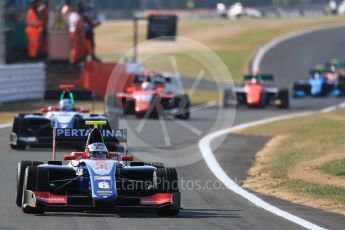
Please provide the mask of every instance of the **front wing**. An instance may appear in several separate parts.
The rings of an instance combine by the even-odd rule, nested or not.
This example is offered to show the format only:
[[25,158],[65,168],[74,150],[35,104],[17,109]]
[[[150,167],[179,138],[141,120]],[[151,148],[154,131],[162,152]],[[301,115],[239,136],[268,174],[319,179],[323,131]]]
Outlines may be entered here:
[[180,208],[180,192],[170,193],[157,193],[153,195],[140,197],[136,196],[119,196],[115,199],[111,200],[95,200],[88,196],[81,196],[55,195],[48,192],[35,192],[28,190],[24,190],[23,205],[39,209],[45,212],[67,212],[90,211],[111,211],[125,209],[157,209],[167,207]]

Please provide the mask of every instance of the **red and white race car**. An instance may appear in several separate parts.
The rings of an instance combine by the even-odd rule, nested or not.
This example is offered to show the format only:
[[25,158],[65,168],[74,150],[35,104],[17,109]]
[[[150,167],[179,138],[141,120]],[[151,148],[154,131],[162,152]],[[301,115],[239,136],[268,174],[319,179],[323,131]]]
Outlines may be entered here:
[[182,87],[177,77],[171,76],[164,76],[157,73],[148,72],[144,74],[137,74],[133,75],[131,82],[124,90],[124,92],[116,93],[116,100],[124,115],[133,114],[145,118],[157,118],[160,116],[173,116],[180,119],[189,119],[190,115],[190,99],[187,95],[180,93]]

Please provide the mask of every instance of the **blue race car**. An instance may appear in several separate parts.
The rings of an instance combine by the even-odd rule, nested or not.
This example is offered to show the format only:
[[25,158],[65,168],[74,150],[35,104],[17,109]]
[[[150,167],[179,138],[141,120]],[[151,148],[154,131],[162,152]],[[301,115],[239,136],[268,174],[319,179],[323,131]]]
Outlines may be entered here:
[[302,80],[293,84],[293,97],[298,98],[309,96],[320,97],[332,96],[339,97],[345,95],[345,81],[343,77],[341,77],[337,71],[333,69],[325,72],[322,70],[312,70],[309,79]]
[[[95,128],[91,130],[81,129],[68,129],[54,128],[56,141],[73,141],[87,138],[85,151],[72,153],[64,156],[64,160],[70,161],[68,165],[63,165],[61,161],[55,161],[55,152],[53,147],[53,160],[46,163],[34,161],[21,161],[18,165],[17,190],[16,205],[21,207],[24,213],[33,214],[48,212],[85,212],[89,211],[104,212],[111,212],[122,209],[154,209],[158,215],[167,216],[178,215],[180,208],[180,195],[176,168],[165,168],[162,163],[131,162],[128,166],[128,161],[133,161],[133,156],[127,155],[127,133],[125,129],[113,130],[99,129]],[[116,152],[109,152],[103,141],[114,141],[118,147]],[[104,124],[102,120],[99,124]]]

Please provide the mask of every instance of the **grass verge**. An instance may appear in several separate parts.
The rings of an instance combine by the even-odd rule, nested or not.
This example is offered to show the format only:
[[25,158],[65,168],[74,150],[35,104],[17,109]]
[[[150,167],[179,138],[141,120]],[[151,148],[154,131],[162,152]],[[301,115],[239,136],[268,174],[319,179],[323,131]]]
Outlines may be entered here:
[[[344,23],[345,17],[315,17],[307,18],[281,18],[269,19],[247,20],[212,20],[190,21],[180,20],[178,27],[178,36],[186,37],[200,42],[210,48],[221,58],[232,74],[235,80],[240,80],[252,57],[259,48],[269,41],[281,35],[294,31],[312,27],[330,24]],[[96,32],[97,46],[97,52],[100,57],[108,61],[116,61],[132,48],[132,31],[133,25],[132,21],[109,21],[98,28]],[[187,58],[191,50],[185,50],[180,50],[176,58],[180,72],[185,76],[196,76],[200,73],[201,64]],[[169,49],[174,53],[178,47],[177,43],[171,42],[157,43],[151,42],[149,47],[144,50],[139,50],[139,54],[152,54],[158,49]],[[156,70],[171,72],[173,69],[169,61],[164,61],[163,58],[153,58],[145,64]],[[147,22],[139,22],[139,41],[145,41]]]
[[343,160],[336,160],[326,163],[319,167],[317,168],[325,173],[329,174],[333,176],[345,176],[345,159],[341,159]]
[[257,154],[256,162],[249,172],[249,176],[244,184],[245,187],[267,194],[272,195],[295,202],[343,214],[345,215],[345,177],[338,177],[344,175],[345,153],[345,141],[344,137],[345,129],[345,110],[339,111],[327,114],[317,114],[310,116],[285,120],[247,129],[241,133],[252,135],[259,135],[274,136],[271,142],[266,145],[264,149]]

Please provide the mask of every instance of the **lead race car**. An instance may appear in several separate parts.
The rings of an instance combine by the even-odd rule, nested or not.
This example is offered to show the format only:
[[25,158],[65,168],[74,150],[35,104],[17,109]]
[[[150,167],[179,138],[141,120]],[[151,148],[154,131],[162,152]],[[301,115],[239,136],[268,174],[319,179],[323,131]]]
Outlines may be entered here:
[[[87,138],[85,151],[72,153],[64,156],[64,160],[68,160],[69,164],[63,166],[61,161],[56,161],[53,153],[53,160],[46,163],[34,161],[21,161],[18,165],[17,190],[16,204],[21,207],[24,213],[33,214],[48,212],[63,212],[82,211],[110,212],[127,208],[136,209],[154,209],[158,215],[167,216],[173,216],[178,214],[180,209],[180,194],[178,186],[178,179],[176,169],[172,168],[165,168],[163,164],[157,163],[131,162],[128,166],[128,161],[132,161],[134,157],[127,154],[127,133],[125,129],[112,130],[93,128],[92,130],[55,128],[55,135],[56,141],[73,141]],[[117,142],[117,152],[109,152],[104,144],[104,140]],[[88,124],[105,125],[104,121],[93,121]]]
[[129,115],[133,114],[138,117],[157,118],[160,116],[173,116],[179,119],[190,119],[190,100],[188,95],[181,93],[182,87],[177,77],[164,75],[147,71],[145,74],[135,74],[132,79],[131,85],[124,89],[124,92],[120,92],[115,95],[116,106],[121,108],[122,115]]
[[[59,85],[60,91],[47,91],[45,97],[47,99],[57,98],[60,94],[59,106],[50,106],[41,109],[41,113],[24,114],[20,114],[14,118],[12,129],[10,136],[10,146],[14,149],[24,149],[28,146],[35,147],[50,147],[52,143],[52,132],[53,128],[86,128],[85,124],[85,120],[107,120],[107,116],[96,114],[90,114],[89,110],[79,107],[75,107],[75,99],[86,100],[92,100],[92,93],[88,91],[80,91],[75,94],[71,91],[75,87],[72,85]],[[70,143],[70,147],[74,147],[78,148],[85,143],[80,142],[76,142],[74,143]]]
[[223,107],[226,108],[234,106],[246,105],[249,107],[264,107],[270,105],[276,106],[278,108],[289,108],[290,104],[289,97],[289,93],[288,89],[279,88],[273,84],[274,76],[267,74],[258,74],[249,74],[244,76],[244,83],[229,89],[225,89],[223,97]]

